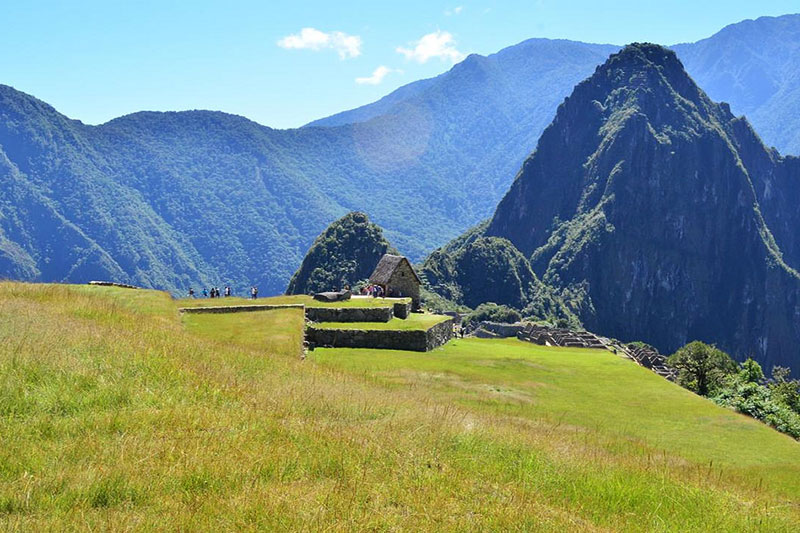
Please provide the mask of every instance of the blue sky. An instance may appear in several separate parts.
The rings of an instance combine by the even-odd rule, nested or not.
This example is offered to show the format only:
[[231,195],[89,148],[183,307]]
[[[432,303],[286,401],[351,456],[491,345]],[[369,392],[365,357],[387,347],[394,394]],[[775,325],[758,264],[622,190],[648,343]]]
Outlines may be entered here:
[[636,40],[669,44],[699,40],[740,19],[800,12],[798,1],[616,1],[612,2],[531,0],[438,2],[419,0],[383,3],[364,1],[338,2],[308,1],[217,2],[205,1],[18,1],[2,0],[0,39],[0,82],[37,96],[71,117],[94,125],[137,110],[213,109],[239,114],[271,127],[296,127],[315,119],[373,101],[401,85],[446,71],[466,53],[489,54],[532,37],[563,38],[592,42],[623,44]]

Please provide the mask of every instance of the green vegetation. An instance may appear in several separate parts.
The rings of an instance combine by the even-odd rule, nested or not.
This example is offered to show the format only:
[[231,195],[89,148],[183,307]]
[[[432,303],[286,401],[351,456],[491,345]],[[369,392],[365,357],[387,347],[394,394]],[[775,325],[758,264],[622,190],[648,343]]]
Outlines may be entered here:
[[668,363],[679,370],[678,383],[699,395],[709,397],[719,405],[730,408],[759,420],[778,430],[800,440],[800,381],[787,379],[791,371],[787,368],[777,367],[773,368],[773,379],[771,383],[762,384],[765,378],[762,367],[750,357],[738,366],[729,355],[713,346],[697,341],[693,341],[680,349],[668,359]]
[[693,341],[680,349],[674,354],[668,358],[667,363],[679,371],[678,384],[702,396],[708,396],[718,391],[724,384],[725,378],[736,370],[736,365],[729,355],[713,346],[698,341]]
[[388,351],[317,349],[304,361],[298,357],[304,317],[298,308],[252,313],[179,316],[176,303],[163,293],[107,288],[2,283],[0,293],[0,525],[9,531],[70,530],[497,530],[790,531],[800,519],[800,445],[749,418],[718,407],[609,352],[546,348],[515,341],[457,340],[429,354]]
[[258,312],[219,314],[195,314],[187,313],[182,316],[184,326],[191,333],[220,343],[244,345],[271,354],[291,354],[291,346],[295,347],[296,355],[300,355],[302,351],[301,344],[298,340],[298,315],[303,315],[301,310],[276,309]]
[[[474,308],[490,301],[524,311],[523,315],[535,320],[566,321],[570,324],[578,325],[579,321],[563,302],[554,290],[542,284],[534,273],[529,262],[511,242],[503,238],[485,236],[486,226],[482,223],[446,246],[433,252],[421,266],[421,274],[429,290],[438,294],[443,300]],[[441,302],[431,299],[438,308],[446,308]]]
[[[537,494],[537,500],[583,521],[581,528],[592,526],[624,530],[706,530],[791,529],[789,520],[800,511],[796,504],[800,495],[800,445],[752,419],[719,407],[668,382],[645,369],[605,351],[541,347],[515,340],[458,339],[427,355],[382,350],[318,349],[311,356],[319,364],[370,377],[397,395],[409,390],[427,396],[433,405],[448,405],[463,427],[473,431],[490,421],[493,429],[502,433],[507,447],[517,450],[517,482]],[[504,468],[493,444],[483,443],[480,449],[483,472]],[[537,472],[529,479],[529,467]]]
[[315,323],[313,327],[321,329],[346,329],[369,330],[427,330],[439,323],[451,317],[441,315],[424,313],[412,313],[405,319],[394,318],[387,322],[327,322]]
[[523,318],[518,311],[507,306],[497,304],[491,302],[480,305],[464,319],[466,327],[476,327],[480,322],[485,321],[504,323],[514,323],[519,321]]
[[300,267],[293,276],[286,291],[287,294],[311,294],[325,291],[340,290],[349,285],[356,291],[358,283],[369,277],[383,255],[387,253],[397,253],[385,238],[380,227],[370,222],[365,213],[353,212],[332,223],[315,241],[306,255]]

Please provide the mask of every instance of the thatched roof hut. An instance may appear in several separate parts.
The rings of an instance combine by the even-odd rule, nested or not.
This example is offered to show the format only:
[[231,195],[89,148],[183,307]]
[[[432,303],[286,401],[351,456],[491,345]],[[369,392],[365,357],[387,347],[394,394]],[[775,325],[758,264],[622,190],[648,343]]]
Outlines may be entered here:
[[379,262],[369,279],[370,283],[382,286],[386,295],[390,297],[411,297],[415,310],[420,304],[420,279],[406,257],[386,253]]

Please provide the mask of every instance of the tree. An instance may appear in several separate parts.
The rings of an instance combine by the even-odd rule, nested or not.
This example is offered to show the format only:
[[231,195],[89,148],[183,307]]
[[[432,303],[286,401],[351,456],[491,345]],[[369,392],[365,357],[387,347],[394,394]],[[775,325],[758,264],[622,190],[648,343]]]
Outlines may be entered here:
[[676,351],[668,360],[668,364],[679,370],[678,381],[680,385],[702,396],[708,396],[721,387],[725,377],[736,372],[737,366],[729,355],[713,346],[699,341],[693,341]]
[[748,383],[758,383],[764,378],[764,374],[762,368],[756,361],[751,358],[749,358],[741,364],[741,368],[739,375],[740,379]]
[[796,413],[800,414],[800,381],[788,379],[791,373],[788,367],[774,366],[772,372],[772,381],[769,386],[776,401],[780,402]]

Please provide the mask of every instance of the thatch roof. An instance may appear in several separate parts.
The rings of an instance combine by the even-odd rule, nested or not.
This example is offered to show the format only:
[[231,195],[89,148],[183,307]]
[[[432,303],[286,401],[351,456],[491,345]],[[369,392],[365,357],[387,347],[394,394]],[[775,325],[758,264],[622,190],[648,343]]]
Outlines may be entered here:
[[410,269],[418,283],[421,283],[416,273],[407,258],[401,256],[389,254],[384,254],[369,279],[370,283],[382,285],[388,284],[395,271],[403,262],[407,263]]

